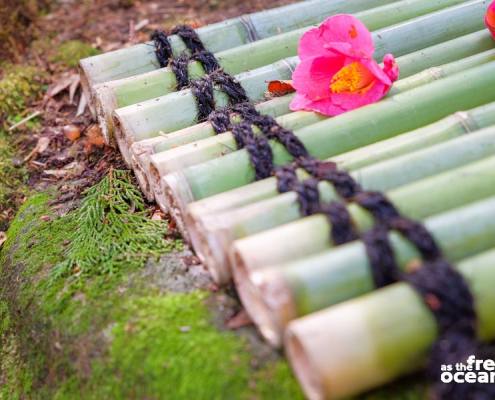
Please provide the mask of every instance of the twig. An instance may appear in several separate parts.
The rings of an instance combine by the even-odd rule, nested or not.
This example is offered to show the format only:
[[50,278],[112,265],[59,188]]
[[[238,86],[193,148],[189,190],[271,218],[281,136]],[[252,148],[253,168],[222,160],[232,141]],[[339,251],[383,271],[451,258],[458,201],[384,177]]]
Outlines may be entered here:
[[24,118],[20,121],[11,126],[8,130],[10,132],[29,121],[30,120],[42,114],[42,111],[39,110],[35,112]]

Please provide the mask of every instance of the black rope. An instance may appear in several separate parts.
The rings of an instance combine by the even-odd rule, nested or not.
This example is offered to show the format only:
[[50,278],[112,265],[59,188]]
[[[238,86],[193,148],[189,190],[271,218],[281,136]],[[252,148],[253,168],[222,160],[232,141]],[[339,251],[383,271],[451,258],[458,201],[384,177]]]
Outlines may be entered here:
[[372,277],[376,288],[383,287],[398,281],[400,277],[400,270],[396,262],[394,252],[389,240],[388,235],[389,231],[388,228],[382,225],[376,225],[376,226],[362,235],[362,239],[368,259]]
[[320,208],[320,200],[319,196],[318,185],[319,181],[315,178],[311,178],[305,180],[301,182],[297,182],[292,190],[297,194],[298,202],[300,209],[300,213],[304,216],[309,216],[319,212]]
[[275,140],[284,146],[287,152],[294,158],[301,158],[310,157],[309,153],[302,142],[300,140],[293,132],[280,126],[273,117],[259,114],[251,118],[252,123],[258,127],[268,139]]
[[192,54],[191,59],[200,62],[204,69],[207,74],[213,73],[214,71],[222,69],[214,55],[211,52],[204,50]]
[[341,202],[334,201],[327,204],[322,205],[320,212],[324,214],[328,218],[331,228],[331,236],[332,242],[336,245],[341,245],[358,239],[360,237],[357,234],[347,207]]
[[166,33],[160,30],[156,30],[151,34],[151,39],[154,43],[155,50],[155,54],[159,63],[160,67],[163,68],[167,66],[169,62],[173,55],[171,46]]
[[197,106],[198,110],[198,122],[205,121],[208,117],[215,109],[214,91],[212,81],[204,79],[199,79],[191,82],[191,91],[196,101]]
[[176,86],[177,90],[181,90],[189,85],[189,74],[188,69],[189,57],[184,54],[170,61],[170,67],[176,77],[176,82],[177,80]]
[[208,74],[220,69],[220,65],[214,55],[209,51],[205,49],[204,45],[194,29],[186,25],[178,25],[170,32],[179,36],[189,50],[190,54],[185,53],[174,59],[172,48],[168,36],[165,32],[158,30],[154,31],[151,36],[151,40],[153,40],[155,48],[155,54],[161,68],[170,65],[172,70],[176,77],[177,83],[177,90],[181,90],[189,85],[188,63],[192,60],[200,62],[204,70]]
[[185,25],[178,25],[171,30],[171,34],[178,35],[182,40],[188,49],[194,54],[198,52],[206,50],[201,40],[194,29],[192,27]]
[[267,139],[261,135],[255,135],[253,131],[252,126],[249,122],[244,121],[232,127],[232,133],[235,139],[238,148],[245,148],[249,154],[250,160],[255,170],[255,179],[257,180],[264,179],[271,176],[274,166],[273,165],[273,156],[271,148]]

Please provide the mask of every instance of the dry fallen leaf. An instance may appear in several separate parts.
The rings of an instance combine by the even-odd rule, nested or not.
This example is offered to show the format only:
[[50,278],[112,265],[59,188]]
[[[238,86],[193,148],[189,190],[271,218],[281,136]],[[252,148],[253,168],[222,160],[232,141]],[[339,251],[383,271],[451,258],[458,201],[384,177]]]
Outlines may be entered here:
[[[70,87],[70,92],[75,91],[80,82],[80,78],[78,74],[74,73],[75,74],[66,75],[56,82],[49,87],[47,91],[47,97],[53,97]],[[74,90],[72,88],[75,86]]]
[[72,105],[74,98],[75,94],[79,86],[80,82],[80,77],[81,76],[77,75],[77,79],[73,79],[73,80],[69,87],[69,101]]
[[63,126],[63,132],[64,134],[69,140],[74,141],[78,139],[81,135],[81,133],[80,128],[75,125],[71,124]]
[[82,91],[76,114],[76,116],[79,116],[83,114],[86,108],[87,104],[87,100],[86,95]]
[[7,239],[7,236],[5,232],[1,231],[0,232],[0,248]]
[[164,220],[165,216],[165,214],[160,209],[156,209],[158,210],[155,210],[151,218],[151,220]]
[[42,136],[38,141],[34,149],[24,158],[23,162],[25,163],[30,160],[35,156],[38,154],[42,154],[48,147],[50,143],[50,138],[45,136]]
[[86,132],[86,136],[89,143],[96,146],[102,146],[105,144],[103,136],[100,128],[98,125],[94,124],[94,125],[90,126]]
[[80,176],[85,169],[85,164],[81,162],[75,161],[68,164],[61,169],[52,169],[43,171],[44,175],[50,176],[58,178],[64,178],[74,176]]
[[273,80],[268,83],[268,91],[270,95],[275,96],[282,96],[295,91],[294,86],[293,88],[292,80]]
[[229,329],[237,329],[242,327],[247,326],[252,324],[252,321],[250,317],[244,309],[242,309],[228,321],[227,320],[226,327]]

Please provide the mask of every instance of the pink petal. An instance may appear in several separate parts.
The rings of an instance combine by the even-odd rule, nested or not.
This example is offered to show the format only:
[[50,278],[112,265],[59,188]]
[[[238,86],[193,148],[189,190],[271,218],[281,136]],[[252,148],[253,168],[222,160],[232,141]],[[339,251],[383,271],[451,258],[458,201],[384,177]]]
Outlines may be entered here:
[[487,27],[490,31],[494,39],[495,39],[495,2],[494,0],[488,8],[485,18],[485,23]]
[[302,60],[298,65],[292,76],[293,80],[293,85],[296,89],[297,92],[303,94],[312,100],[316,100],[330,96],[329,95],[329,88],[332,77],[337,72],[343,67],[345,58],[341,56],[327,57],[322,56],[309,59]]
[[383,70],[384,72],[389,78],[392,82],[396,81],[398,79],[400,71],[399,72],[399,67],[393,55],[391,54],[386,54],[384,57],[383,62],[384,66]]
[[303,95],[297,92],[289,105],[290,110],[294,111],[305,110],[309,110],[308,106],[313,102]]
[[331,43],[345,43],[350,45],[345,52],[345,54],[357,56],[366,56],[371,57],[374,51],[374,47],[371,34],[363,23],[352,15],[340,14],[328,18],[317,28],[311,29],[302,36],[299,44],[298,53],[301,60],[319,55],[323,55],[332,51]]
[[296,94],[296,95],[290,104],[290,109],[293,111],[297,111],[301,110],[318,112],[322,114],[332,116],[341,114],[347,111],[335,105],[328,99],[324,99],[316,101],[313,101],[307,98],[302,95]]
[[392,82],[388,75],[384,72],[376,62],[375,60],[371,59],[361,59],[360,62],[374,75],[376,79],[382,82],[382,83],[391,86]]
[[324,47],[326,43],[322,35],[322,32],[320,28],[312,28],[303,34],[299,42],[298,49],[298,55],[301,60],[327,54],[328,52]]

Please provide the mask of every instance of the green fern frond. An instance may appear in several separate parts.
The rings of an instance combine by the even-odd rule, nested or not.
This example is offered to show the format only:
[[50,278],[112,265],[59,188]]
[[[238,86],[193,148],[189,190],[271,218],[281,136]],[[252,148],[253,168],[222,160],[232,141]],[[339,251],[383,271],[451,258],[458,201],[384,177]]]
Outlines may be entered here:
[[80,208],[72,212],[67,218],[72,219],[75,227],[66,251],[66,259],[53,269],[53,278],[68,276],[75,278],[105,274],[110,275],[118,273],[123,269],[141,267],[149,257],[157,257],[180,247],[181,243],[176,240],[167,238],[168,228],[164,221],[155,221],[150,219],[143,199],[137,188],[133,185],[129,172],[121,170],[111,170],[106,177],[86,192]]

